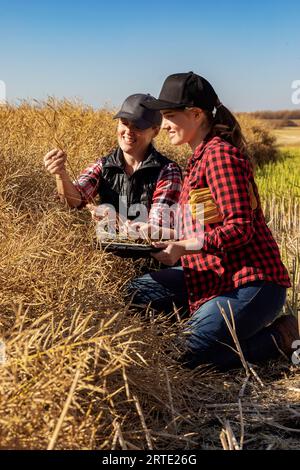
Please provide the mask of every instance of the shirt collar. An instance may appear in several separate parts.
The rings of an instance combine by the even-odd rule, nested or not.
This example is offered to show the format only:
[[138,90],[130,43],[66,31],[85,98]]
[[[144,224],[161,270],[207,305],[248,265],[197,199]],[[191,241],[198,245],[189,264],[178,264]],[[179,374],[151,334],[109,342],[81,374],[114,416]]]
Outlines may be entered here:
[[203,140],[196,148],[194,152],[190,158],[194,160],[202,158],[204,150],[205,150],[208,145],[209,144],[215,141],[215,139],[219,140],[221,139],[217,136],[211,136],[209,133]]
[[[138,169],[152,167],[160,167],[161,165],[158,154],[156,150],[152,144],[150,144],[146,152],[144,160],[141,161]],[[113,157],[111,161],[104,166],[108,167],[116,167],[124,170],[125,166],[125,162],[123,152],[121,148],[117,147],[111,156]]]

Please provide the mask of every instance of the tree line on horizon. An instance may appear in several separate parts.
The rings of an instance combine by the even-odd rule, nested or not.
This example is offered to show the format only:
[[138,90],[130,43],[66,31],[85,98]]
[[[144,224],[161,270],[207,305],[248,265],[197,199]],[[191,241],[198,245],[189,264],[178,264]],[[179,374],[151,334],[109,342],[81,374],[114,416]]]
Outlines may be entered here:
[[296,120],[300,119],[300,109],[296,109],[292,110],[279,110],[275,111],[265,110],[260,111],[250,112],[243,113],[259,119],[296,119]]

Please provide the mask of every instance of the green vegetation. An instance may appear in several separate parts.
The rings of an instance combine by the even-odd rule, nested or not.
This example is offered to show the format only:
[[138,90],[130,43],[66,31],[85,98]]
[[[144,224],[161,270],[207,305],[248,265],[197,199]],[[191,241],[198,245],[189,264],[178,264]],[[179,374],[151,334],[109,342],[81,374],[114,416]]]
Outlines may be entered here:
[[289,269],[293,287],[288,293],[288,307],[291,312],[297,313],[299,308],[298,301],[300,289],[300,251],[299,247],[300,235],[300,148],[281,148],[281,161],[274,163],[270,163],[262,167],[257,169],[256,177],[264,213],[269,226],[281,247],[282,255],[285,263]]

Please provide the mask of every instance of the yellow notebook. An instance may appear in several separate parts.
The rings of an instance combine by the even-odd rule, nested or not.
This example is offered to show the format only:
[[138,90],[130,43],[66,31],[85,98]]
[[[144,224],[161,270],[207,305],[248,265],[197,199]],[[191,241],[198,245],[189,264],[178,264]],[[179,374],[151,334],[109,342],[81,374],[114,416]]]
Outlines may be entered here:
[[[203,204],[204,216],[204,224],[211,224],[223,221],[222,215],[217,205],[214,201],[211,194],[210,190],[207,186],[207,188],[198,189],[194,189],[190,191],[190,204],[192,215],[195,218],[202,216],[202,212],[197,213],[197,204]],[[249,185],[249,192],[251,207],[254,211],[257,207],[257,200],[255,196],[253,188],[251,182]]]

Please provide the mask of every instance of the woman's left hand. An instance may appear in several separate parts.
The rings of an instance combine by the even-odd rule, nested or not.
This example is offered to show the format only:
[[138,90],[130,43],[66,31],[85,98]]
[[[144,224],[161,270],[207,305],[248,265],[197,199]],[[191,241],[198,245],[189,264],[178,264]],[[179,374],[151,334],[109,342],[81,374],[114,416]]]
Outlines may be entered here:
[[149,238],[149,224],[141,222],[133,222],[129,220],[126,220],[123,224],[119,225],[119,229],[122,234],[133,240],[148,240]]
[[156,242],[152,245],[157,248],[161,248],[161,251],[156,253],[152,253],[152,256],[160,262],[168,266],[172,266],[176,264],[176,263],[186,252],[185,247],[179,242],[174,242],[166,243],[160,242]]

